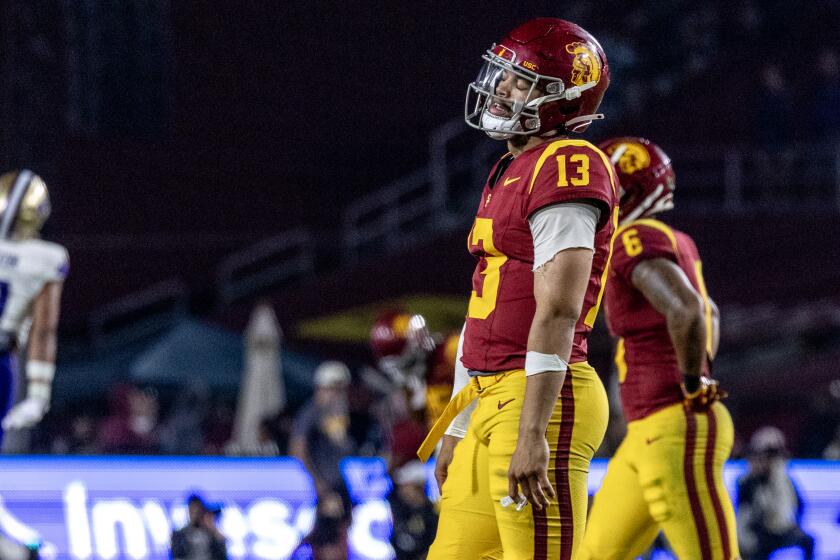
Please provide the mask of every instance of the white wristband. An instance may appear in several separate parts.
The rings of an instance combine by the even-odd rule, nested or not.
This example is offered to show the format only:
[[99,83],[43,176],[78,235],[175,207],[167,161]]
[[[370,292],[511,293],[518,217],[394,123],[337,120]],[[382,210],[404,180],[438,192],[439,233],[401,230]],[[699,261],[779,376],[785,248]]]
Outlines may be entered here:
[[48,402],[51,397],[51,386],[54,378],[55,370],[55,364],[48,362],[37,360],[32,360],[27,362],[26,367],[26,376],[28,381],[27,398],[38,398]]
[[527,351],[525,362],[525,376],[535,375],[546,372],[552,372],[556,371],[563,372],[567,371],[568,363],[555,354],[547,354],[534,351]]

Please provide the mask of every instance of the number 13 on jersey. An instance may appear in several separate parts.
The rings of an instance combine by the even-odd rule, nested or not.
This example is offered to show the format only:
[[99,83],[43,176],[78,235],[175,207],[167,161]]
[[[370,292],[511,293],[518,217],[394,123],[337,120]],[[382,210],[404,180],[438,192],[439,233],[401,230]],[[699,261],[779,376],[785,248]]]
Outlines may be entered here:
[[486,261],[486,265],[481,274],[483,278],[480,296],[475,289],[471,293],[468,308],[468,318],[485,319],[495,310],[499,287],[500,277],[500,269],[509,258],[495,248],[493,241],[493,223],[491,218],[477,218],[470,236],[470,245],[474,246],[481,243],[485,254],[482,258]]

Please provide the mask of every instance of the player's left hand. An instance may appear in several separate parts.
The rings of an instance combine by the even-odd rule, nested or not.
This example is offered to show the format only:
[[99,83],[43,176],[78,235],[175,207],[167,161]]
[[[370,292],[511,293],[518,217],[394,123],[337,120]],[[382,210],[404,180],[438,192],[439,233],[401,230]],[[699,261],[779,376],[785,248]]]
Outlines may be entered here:
[[536,509],[541,510],[549,505],[549,498],[555,498],[555,491],[548,479],[549,449],[547,440],[544,436],[537,438],[519,438],[516,449],[511,459],[508,475],[509,483],[509,495],[514,502],[518,502],[520,492]]
[[729,395],[725,390],[721,389],[717,380],[705,376],[693,377],[685,375],[681,387],[683,394],[683,399],[685,406],[698,410],[703,410],[707,409],[717,401],[725,398]]
[[4,430],[11,430],[29,428],[37,424],[44,416],[49,408],[49,402],[42,398],[32,397],[28,397],[13,407],[3,419],[2,426]]

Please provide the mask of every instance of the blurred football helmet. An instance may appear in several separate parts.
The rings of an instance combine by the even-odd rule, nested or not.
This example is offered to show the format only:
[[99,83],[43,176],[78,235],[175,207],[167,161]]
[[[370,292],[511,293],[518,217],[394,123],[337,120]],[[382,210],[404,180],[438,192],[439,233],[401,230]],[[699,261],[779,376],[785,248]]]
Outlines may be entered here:
[[412,376],[424,377],[427,355],[435,349],[435,341],[427,326],[425,319],[422,315],[410,313],[402,309],[391,309],[379,315],[371,330],[370,343],[379,368],[390,377],[392,381],[400,385],[405,385],[408,378]]
[[675,174],[670,157],[657,145],[642,137],[622,137],[608,140],[599,144],[600,149],[608,155],[615,168],[621,187],[620,210],[620,222],[624,223],[674,208],[673,198],[675,187]]
[[28,238],[37,236],[41,228],[51,213],[51,208],[47,186],[42,179],[31,171],[25,170],[9,172],[0,176],[0,238],[4,239],[13,238]]
[[[596,119],[602,119],[603,115],[595,113],[610,82],[610,72],[603,49],[594,37],[582,28],[570,22],[555,18],[537,18],[517,27],[483,54],[484,63],[475,81],[468,85],[465,110],[465,119],[468,125],[483,131],[495,139],[508,139],[515,135],[541,135],[559,128],[573,132],[582,132]],[[539,96],[526,103],[515,102],[511,105],[506,97],[497,94],[497,87],[508,71],[531,84],[527,99],[536,92]],[[510,114],[503,117],[492,114],[489,110],[495,103],[508,108]]]

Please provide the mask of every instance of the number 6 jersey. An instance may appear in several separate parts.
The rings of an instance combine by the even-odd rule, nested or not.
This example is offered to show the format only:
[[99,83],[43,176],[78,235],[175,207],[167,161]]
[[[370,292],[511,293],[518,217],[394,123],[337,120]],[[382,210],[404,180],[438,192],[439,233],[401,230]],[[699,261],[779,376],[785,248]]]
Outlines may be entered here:
[[593,263],[580,317],[576,325],[570,363],[581,362],[587,359],[586,339],[598,313],[610,252],[610,241],[617,220],[618,184],[608,157],[592,144],[583,140],[564,139],[538,145],[515,158],[508,154],[495,165],[484,188],[474,224],[468,238],[468,249],[478,260],[472,279],[472,291],[468,309],[462,362],[469,369],[481,372],[495,372],[524,368],[528,337],[536,306],[533,291],[534,243],[528,219],[538,210],[554,204],[573,201],[590,203],[599,208],[600,217],[595,238]]
[[67,250],[60,245],[38,239],[21,240],[0,240],[0,330],[15,334],[31,310],[31,305],[46,283],[64,281],[69,269]]
[[669,333],[665,316],[658,312],[632,283],[632,272],[638,264],[649,259],[662,258],[672,261],[682,269],[691,284],[703,298],[707,325],[707,352],[711,353],[712,340],[711,309],[702,273],[702,266],[696,246],[687,234],[671,228],[659,220],[649,219],[636,220],[620,226],[614,239],[610,271],[606,289],[606,319],[612,335],[619,337],[615,358],[620,382],[620,393],[626,421],[638,420],[662,408],[683,401],[681,386],[682,377]]

